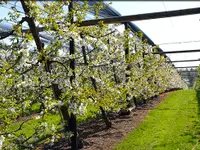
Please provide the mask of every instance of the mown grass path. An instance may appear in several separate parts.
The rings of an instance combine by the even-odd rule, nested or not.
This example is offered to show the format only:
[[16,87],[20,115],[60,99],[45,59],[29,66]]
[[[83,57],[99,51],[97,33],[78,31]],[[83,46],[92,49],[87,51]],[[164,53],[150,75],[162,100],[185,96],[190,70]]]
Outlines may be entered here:
[[180,90],[182,91],[177,91],[170,94],[159,106],[152,110],[142,123],[131,133],[114,149],[118,150],[200,150],[200,113],[199,115],[200,107],[200,92],[196,92],[195,90]]

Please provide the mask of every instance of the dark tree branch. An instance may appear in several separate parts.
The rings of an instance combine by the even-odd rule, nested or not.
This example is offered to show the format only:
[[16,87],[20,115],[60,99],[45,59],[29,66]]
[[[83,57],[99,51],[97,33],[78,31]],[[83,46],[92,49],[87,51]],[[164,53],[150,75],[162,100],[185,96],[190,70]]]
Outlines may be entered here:
[[22,57],[22,52],[17,58],[15,61],[15,63],[13,65],[6,69],[6,73],[7,72],[11,69],[19,62]]
[[34,64],[33,63],[31,67],[24,71],[18,74],[22,75],[30,71],[36,66],[37,66],[39,62],[38,62]]
[[58,61],[52,61],[54,60],[48,62],[51,64],[52,63],[57,63],[64,67],[66,70],[67,72],[68,70],[68,69],[63,63]]
[[17,132],[20,130],[22,130],[22,127],[24,124],[25,123],[30,120],[25,120],[27,121],[21,122],[23,123],[19,125],[21,126],[17,129],[9,132],[1,133],[0,134],[1,135],[7,135],[12,133]]
[[42,43],[39,37],[39,34],[38,29],[37,29],[33,18],[29,16],[30,10],[25,3],[25,2],[24,0],[20,0],[23,8],[26,15],[28,16],[26,20],[29,26],[31,32],[35,41],[38,51],[41,52],[43,48]]
[[[6,35],[0,37],[0,40],[2,40],[12,35],[13,35],[15,30],[13,30],[7,33],[6,34]],[[27,21],[27,17],[23,17],[21,21],[19,21],[17,25],[19,25],[26,21]]]

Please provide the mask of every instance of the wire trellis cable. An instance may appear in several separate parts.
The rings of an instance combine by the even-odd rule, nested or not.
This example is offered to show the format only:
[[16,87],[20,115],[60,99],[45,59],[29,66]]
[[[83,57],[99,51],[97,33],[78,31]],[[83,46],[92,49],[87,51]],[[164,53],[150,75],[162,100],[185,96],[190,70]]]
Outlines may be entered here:
[[184,41],[176,42],[162,43],[156,45],[167,45],[180,44],[189,43],[200,42],[200,40],[195,40],[193,41]]

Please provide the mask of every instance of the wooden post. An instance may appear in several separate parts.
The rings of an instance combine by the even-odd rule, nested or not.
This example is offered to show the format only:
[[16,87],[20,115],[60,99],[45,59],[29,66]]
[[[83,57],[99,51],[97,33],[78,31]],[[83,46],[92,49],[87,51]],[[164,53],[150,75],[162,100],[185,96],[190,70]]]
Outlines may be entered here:
[[[127,37],[124,38],[127,38],[127,41],[125,41],[125,58],[127,62],[129,58],[129,47],[128,38],[128,34]],[[128,23],[124,23],[125,29],[126,31],[128,28]]]
[[[78,150],[78,146],[77,133],[77,128],[76,115],[71,112],[71,113],[68,124],[70,130],[73,134],[71,138],[71,149],[74,150]],[[73,88],[73,82],[75,79],[75,60],[73,57],[70,61],[70,69],[72,69],[72,76],[70,76],[70,82]],[[70,41],[69,45],[70,53],[69,51],[70,55],[76,54],[75,53],[75,43],[73,38],[71,36],[69,43]],[[73,6],[73,1],[70,1],[68,8],[69,12],[72,12]],[[74,20],[73,18],[73,14],[72,13],[71,24],[72,24]],[[72,102],[74,101],[74,97],[72,97]]]
[[76,117],[72,112],[69,119],[69,129],[73,134],[73,136],[71,138],[71,149],[74,150],[78,150],[77,135],[77,128],[76,121]]
[[[125,41],[125,46],[124,44],[125,48],[124,50],[125,54],[125,59],[126,63],[128,63],[126,67],[126,69],[127,71],[131,69],[131,67],[129,63],[129,58],[130,60],[129,55],[130,55],[129,48],[129,40],[128,33],[125,38],[127,38]],[[126,95],[127,108],[131,107],[130,101],[128,100],[129,94],[128,92]],[[129,74],[125,74],[126,80],[127,83],[129,81],[129,77],[130,75]],[[128,28],[128,23],[126,23],[128,22],[124,23],[125,30],[129,29]],[[130,112],[128,109],[127,111],[125,110],[124,109],[125,113],[123,113],[129,115],[130,113]]]
[[[112,124],[107,115],[105,111],[102,106],[98,107],[100,108],[102,115],[104,121],[107,127],[110,128]],[[85,66],[86,65],[88,65],[88,62],[85,49],[85,46],[82,46],[82,52]],[[92,81],[92,86],[93,86],[96,92],[97,92],[97,88],[96,81],[93,77],[90,77],[91,83]],[[80,35],[82,39],[84,39],[84,35],[80,34],[82,35]]]
[[[129,46],[128,39],[128,35],[124,38],[127,38],[127,40],[125,40],[125,45],[124,43],[125,49],[124,48],[125,53],[125,61],[128,62],[129,60]],[[124,23],[125,29],[126,31],[128,28],[128,23]],[[128,64],[126,68],[126,70],[130,70],[130,66],[129,65],[131,64]],[[129,75],[128,74],[124,75],[126,76],[126,82],[128,82],[128,79]]]

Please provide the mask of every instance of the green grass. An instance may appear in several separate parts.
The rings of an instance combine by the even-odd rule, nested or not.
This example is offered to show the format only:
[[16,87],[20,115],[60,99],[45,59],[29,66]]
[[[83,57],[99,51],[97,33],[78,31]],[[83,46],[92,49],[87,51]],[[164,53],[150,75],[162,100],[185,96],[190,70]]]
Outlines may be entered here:
[[200,126],[199,113],[200,107],[199,109],[200,92],[196,92],[195,90],[182,90],[170,94],[158,107],[150,112],[143,122],[118,145],[114,148],[117,150],[175,150],[200,150]]
[[[38,120],[31,118],[29,120],[23,124],[22,129],[17,132],[15,132],[15,135],[19,135],[23,134],[27,137],[29,137],[36,131],[33,129],[39,125],[42,118],[38,119]],[[97,107],[92,107],[92,105],[88,105],[88,107],[86,113],[83,115],[81,115],[77,116],[77,124],[82,123],[86,121],[90,118],[94,118],[99,110],[99,108]],[[61,119],[59,115],[57,114],[48,114],[44,116],[44,118],[43,122],[47,122],[48,125],[50,125],[54,124],[56,128],[60,129],[61,127]],[[26,110],[24,113],[27,115],[35,114],[37,112],[38,114],[40,106],[38,103],[31,106],[30,110]],[[7,126],[8,131],[13,131],[18,130],[23,121],[19,121]],[[38,139],[38,143],[44,142],[47,138],[44,137],[46,136],[42,136]],[[32,141],[33,140],[28,141],[31,143]],[[3,111],[0,111],[2,113],[3,115]],[[3,144],[7,144],[6,142]]]
[[[37,120],[36,119],[32,119],[23,124],[22,130],[18,131],[17,134],[22,134],[22,133],[26,135],[27,137],[31,136],[34,132],[34,128],[40,124],[39,122],[42,118]],[[57,128],[61,128],[61,119],[59,115],[57,114],[47,114],[46,116],[45,114],[44,121],[42,122],[46,122],[50,125],[53,124],[57,126],[59,127]],[[95,109],[91,107],[87,109],[89,109],[89,111],[87,111],[85,115],[79,116],[77,116],[77,123],[81,123],[88,119],[88,118],[92,118],[96,116],[95,113],[95,112],[99,111],[95,108]],[[19,122],[11,124],[9,127],[9,131],[13,131],[17,129],[18,129],[23,121],[19,121]],[[31,111],[36,112],[33,110],[38,110],[36,106],[34,106]]]
[[[23,124],[22,129],[23,130],[19,130],[19,131],[15,133],[19,135],[21,134],[25,134],[28,137],[32,135],[34,132],[35,130],[33,129],[41,123],[38,122],[42,119],[35,120],[35,119],[31,120],[30,120]],[[48,125],[50,125],[54,124],[56,126],[61,126],[59,125],[60,121],[60,117],[58,115],[48,114],[50,115],[46,115],[44,118],[44,122],[47,122]],[[19,128],[22,122],[22,121],[15,123],[9,126],[9,130],[12,131],[13,131]]]

